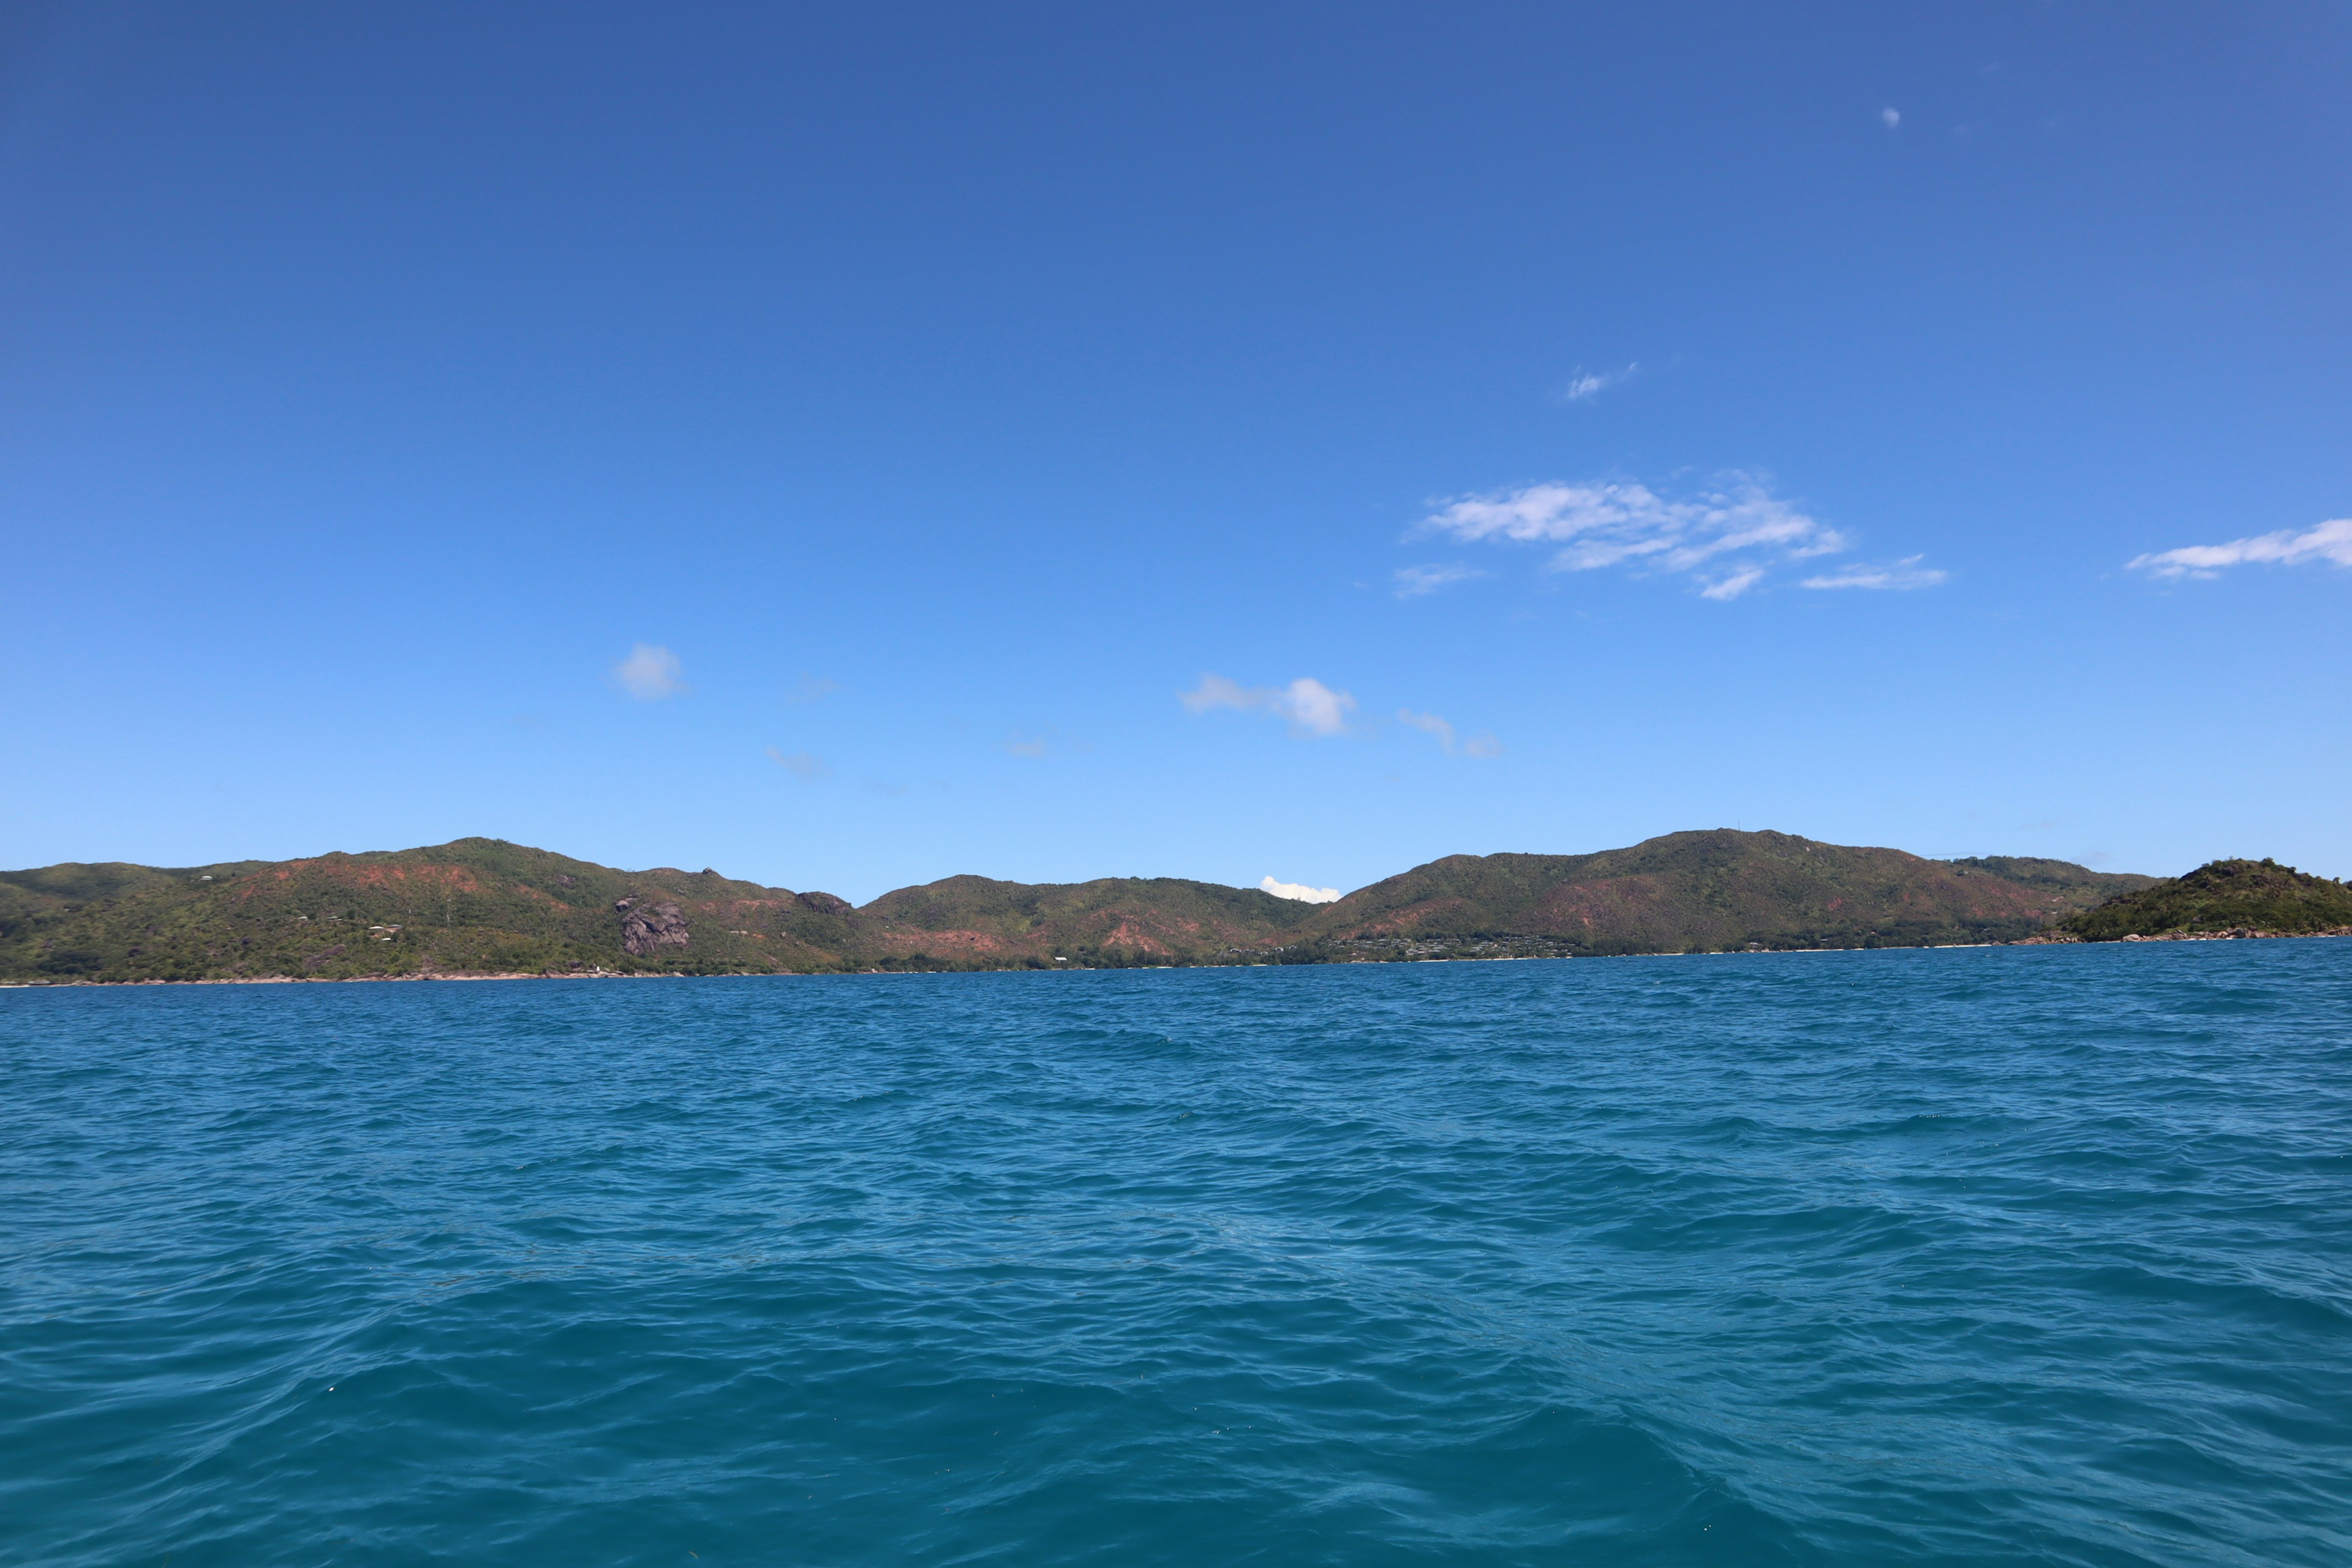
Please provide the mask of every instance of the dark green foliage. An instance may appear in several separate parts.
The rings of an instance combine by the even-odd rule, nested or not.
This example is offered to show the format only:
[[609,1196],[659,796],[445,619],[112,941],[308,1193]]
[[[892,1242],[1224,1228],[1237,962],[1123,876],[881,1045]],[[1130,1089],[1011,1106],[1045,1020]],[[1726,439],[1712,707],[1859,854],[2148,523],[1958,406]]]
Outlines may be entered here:
[[914,932],[938,932],[952,941],[951,950],[932,944],[929,952],[954,951],[966,967],[1024,967],[1024,956],[1044,960],[1052,967],[1123,967],[1158,963],[1222,962],[1219,955],[1236,946],[1252,946],[1303,923],[1317,907],[1247,889],[1175,879],[1104,879],[1083,883],[1031,885],[961,876],[887,893],[856,912],[875,939],[887,946],[915,941]]
[[[627,872],[497,840],[472,838],[427,848],[178,869],[75,865],[0,874],[0,979],[26,982],[396,977],[468,973],[723,973],[1134,967],[1197,963],[1286,963],[1895,945],[2011,939],[2147,879],[2101,876],[2062,862],[1992,859],[1939,863],[1886,849],[1848,849],[1773,833],[1682,833],[1591,856],[1451,856],[1319,907],[1244,889],[1173,879],[1118,879],[1037,887],[966,876],[892,892],[858,910],[837,899],[670,868]],[[640,912],[675,905],[688,939],[630,952],[625,945],[624,900]]]
[[[71,867],[0,875],[16,900],[0,918],[0,977],[126,980],[400,976],[446,973],[756,973],[840,967],[845,922],[805,907],[791,891],[666,868],[633,874],[491,839],[468,839],[432,848],[165,871],[120,867]],[[625,952],[616,901],[674,902],[688,912],[691,942],[640,956]]]
[[0,872],[0,922],[85,905],[141,890],[195,880],[208,874],[215,878],[254,869],[265,863],[243,862],[226,865],[180,868],[156,868],[123,863],[82,864],[68,863],[20,871]]
[[1948,863],[1957,868],[1979,870],[2030,888],[2044,889],[2072,898],[2107,899],[2122,892],[2153,885],[2158,879],[2137,874],[2097,873],[2073,863],[2040,858],[1994,856],[1958,858]]
[[2167,879],[2112,900],[2059,923],[2058,929],[2085,941],[2117,941],[2128,936],[2153,936],[2174,932],[2214,932],[2242,931],[2285,933],[2336,931],[2352,928],[2352,887],[2265,860],[2216,860],[2177,879]]
[[1151,918],[1276,929],[1301,922],[1315,908],[1258,890],[1174,879],[1104,879],[1079,884],[1018,884],[969,875],[886,893],[860,912],[920,930],[999,930],[1010,934],[1024,933],[1045,924],[1092,915],[1148,914]]
[[1623,849],[1569,858],[1512,854],[1448,857],[1359,891],[1319,913],[1311,929],[1352,944],[1465,947],[1501,937],[1517,939],[1521,952],[1580,955],[1836,947],[1916,946],[2015,940],[2104,897],[2149,882],[2142,877],[2103,875],[2061,862],[1994,858],[1937,862],[1892,849],[1832,846],[1780,833],[1715,830],[1668,835]]

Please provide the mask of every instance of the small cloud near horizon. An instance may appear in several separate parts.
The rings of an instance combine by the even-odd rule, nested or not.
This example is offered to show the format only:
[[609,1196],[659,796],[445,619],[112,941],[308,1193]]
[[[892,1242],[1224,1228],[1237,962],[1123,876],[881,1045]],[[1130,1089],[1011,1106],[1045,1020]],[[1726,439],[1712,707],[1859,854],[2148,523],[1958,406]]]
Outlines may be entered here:
[[1548,570],[1570,573],[1620,567],[1638,574],[1677,574],[1693,578],[1702,597],[1722,602],[1737,598],[1765,579],[1774,566],[1843,552],[1849,540],[1750,476],[1735,472],[1721,477],[1716,488],[1673,499],[1637,482],[1542,483],[1435,500],[1420,531],[1446,534],[1463,542],[1548,543],[1560,546],[1545,564]]
[[1806,578],[1800,586],[1813,590],[1859,589],[1905,591],[1936,585],[1945,581],[1948,574],[1942,570],[1923,568],[1918,564],[1923,558],[1916,555],[1881,567],[1856,563],[1841,568],[1835,573]]
[[1394,595],[1400,599],[1422,596],[1456,584],[1488,576],[1486,572],[1461,563],[1409,565],[1394,572],[1395,584]]
[[821,757],[805,751],[786,754],[778,748],[772,746],[766,749],[770,758],[787,772],[805,783],[831,777],[832,769]]
[[1458,742],[1455,729],[1447,720],[1433,713],[1418,713],[1407,709],[1399,709],[1397,715],[1399,721],[1434,737],[1446,755],[1461,755],[1475,759],[1488,759],[1501,755],[1504,747],[1491,732],[1483,732]]
[[1178,694],[1185,709],[1195,715],[1220,709],[1272,714],[1287,720],[1294,732],[1318,737],[1332,737],[1346,732],[1348,714],[1358,707],[1351,694],[1329,688],[1313,678],[1302,677],[1280,688],[1244,688],[1225,677],[1205,672],[1194,689]]
[[663,700],[686,689],[680,659],[667,647],[637,643],[627,657],[614,667],[611,676],[625,693],[638,700],[650,701]]
[[2352,567],[2352,518],[2326,521],[2300,533],[2284,530],[2211,545],[2188,546],[2138,556],[2126,563],[2126,569],[2147,571],[2158,577],[2211,579],[2226,568],[2247,563],[2292,565],[2324,560],[2340,566]]
[[1316,888],[1303,884],[1283,882],[1267,874],[1259,885],[1262,889],[1277,897],[1311,903],[1326,903],[1337,901],[1342,895],[1337,888]]
[[1632,362],[1618,371],[1601,373],[1587,373],[1580,367],[1561,393],[1563,399],[1570,402],[1588,402],[1612,387],[1622,384],[1634,377],[1638,371],[1638,362]]

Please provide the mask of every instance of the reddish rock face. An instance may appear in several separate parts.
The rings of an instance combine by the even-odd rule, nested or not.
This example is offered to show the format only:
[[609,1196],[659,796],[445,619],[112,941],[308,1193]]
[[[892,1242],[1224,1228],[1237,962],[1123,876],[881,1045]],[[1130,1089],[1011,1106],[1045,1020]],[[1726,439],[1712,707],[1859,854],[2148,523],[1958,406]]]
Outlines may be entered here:
[[[689,933],[677,904],[667,902],[640,908],[622,907],[623,946],[633,955],[645,956],[663,945],[687,946]],[[625,907],[631,900],[621,900]]]

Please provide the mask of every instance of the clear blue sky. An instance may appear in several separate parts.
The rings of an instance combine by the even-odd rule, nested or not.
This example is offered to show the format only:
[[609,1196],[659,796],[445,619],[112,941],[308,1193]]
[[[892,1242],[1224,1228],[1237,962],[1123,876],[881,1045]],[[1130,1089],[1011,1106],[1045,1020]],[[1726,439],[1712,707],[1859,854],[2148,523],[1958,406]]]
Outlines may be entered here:
[[2158,873],[2238,853],[2352,874],[2352,12],[2343,7],[2057,4],[1883,6],[11,6],[0,51],[0,552],[12,638],[0,724],[0,863],[272,858],[493,835],[622,866],[673,864],[855,897],[964,870],[1031,880],[1147,873],[1349,888],[1449,851],[1599,849],[1677,828],[1742,825],[1934,854],[2039,853]]

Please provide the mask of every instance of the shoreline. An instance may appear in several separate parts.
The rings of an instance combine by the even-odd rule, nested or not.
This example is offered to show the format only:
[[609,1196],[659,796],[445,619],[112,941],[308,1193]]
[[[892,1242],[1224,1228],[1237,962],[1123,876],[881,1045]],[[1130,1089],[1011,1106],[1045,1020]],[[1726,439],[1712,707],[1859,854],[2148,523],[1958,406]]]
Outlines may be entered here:
[[[747,978],[903,977],[944,974],[1117,973],[1247,968],[1330,968],[1367,965],[1591,961],[1569,955],[1507,955],[1412,959],[1353,959],[1318,964],[1211,963],[934,970],[780,971],[700,974],[675,971],[625,972],[600,970],[573,973],[526,972],[452,972],[324,977],[277,975],[168,980],[162,979],[0,981],[0,990],[176,986],[384,984],[442,982],[742,979]],[[2009,942],[1869,948],[1738,949],[1712,952],[1663,952],[1592,955],[1611,959],[1771,956],[1776,954],[1958,951],[1997,948],[2076,946],[2117,946],[2126,943],[2352,938],[2352,927],[2305,932],[2245,930],[2128,935],[2105,942],[2039,934]]]

